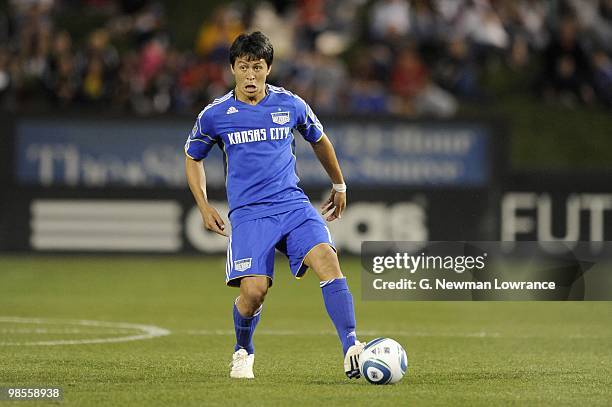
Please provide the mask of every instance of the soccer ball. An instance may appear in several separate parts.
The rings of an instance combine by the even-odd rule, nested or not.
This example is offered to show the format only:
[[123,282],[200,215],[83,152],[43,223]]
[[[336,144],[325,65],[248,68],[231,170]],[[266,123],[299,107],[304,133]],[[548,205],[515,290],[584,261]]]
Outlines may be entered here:
[[359,358],[361,375],[371,384],[391,384],[396,383],[402,379],[407,370],[407,356],[405,351],[401,345],[393,339],[387,338],[377,338],[367,343]]

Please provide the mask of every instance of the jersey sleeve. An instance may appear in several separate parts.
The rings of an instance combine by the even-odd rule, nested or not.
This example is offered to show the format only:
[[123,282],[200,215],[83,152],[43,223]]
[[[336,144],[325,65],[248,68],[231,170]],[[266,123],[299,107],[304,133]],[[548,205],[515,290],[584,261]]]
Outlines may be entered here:
[[322,137],[324,133],[323,127],[310,107],[304,100],[297,96],[296,97],[296,112],[297,118],[295,127],[300,133],[306,141],[313,143],[318,142]]
[[212,148],[217,142],[217,137],[214,133],[210,113],[203,111],[197,118],[194,126],[187,139],[185,146],[185,154],[189,157],[197,161],[201,160],[207,157],[208,154]]

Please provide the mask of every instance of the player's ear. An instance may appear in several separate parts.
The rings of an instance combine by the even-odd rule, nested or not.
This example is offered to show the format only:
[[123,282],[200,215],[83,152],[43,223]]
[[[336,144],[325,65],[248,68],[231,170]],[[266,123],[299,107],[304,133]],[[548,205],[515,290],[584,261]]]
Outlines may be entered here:
[[230,65],[231,73],[234,74],[235,74],[233,65],[231,63]]
[[266,75],[269,75],[271,71],[272,65],[269,65],[267,71]]

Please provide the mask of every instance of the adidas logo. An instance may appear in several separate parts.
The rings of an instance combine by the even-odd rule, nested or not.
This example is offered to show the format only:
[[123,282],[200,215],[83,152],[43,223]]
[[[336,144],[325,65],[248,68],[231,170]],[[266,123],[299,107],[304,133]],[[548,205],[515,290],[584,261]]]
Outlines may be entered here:
[[238,112],[238,108],[237,110],[234,106],[232,106],[227,109],[226,114],[233,114]]

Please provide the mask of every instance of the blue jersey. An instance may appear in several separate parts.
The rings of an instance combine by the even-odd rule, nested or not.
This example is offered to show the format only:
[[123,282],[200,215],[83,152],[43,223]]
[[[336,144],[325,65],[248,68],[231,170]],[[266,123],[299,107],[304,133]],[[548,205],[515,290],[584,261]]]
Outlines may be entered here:
[[220,98],[216,99],[202,110],[185,145],[185,153],[194,160],[203,160],[215,144],[219,145],[224,155],[227,197],[230,211],[229,217],[233,227],[242,222],[280,213],[310,205],[309,201],[302,189],[298,187],[299,178],[296,173],[295,143],[293,129],[298,130],[305,140],[315,143],[323,137],[323,129],[318,119],[304,100],[283,88],[267,85],[267,95],[255,106],[237,100],[233,91]]

